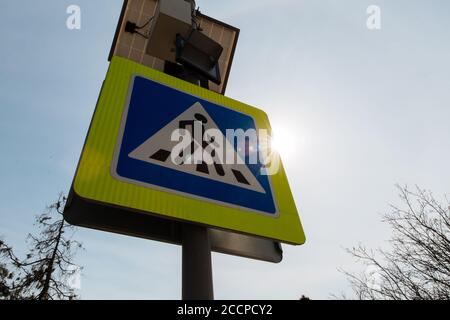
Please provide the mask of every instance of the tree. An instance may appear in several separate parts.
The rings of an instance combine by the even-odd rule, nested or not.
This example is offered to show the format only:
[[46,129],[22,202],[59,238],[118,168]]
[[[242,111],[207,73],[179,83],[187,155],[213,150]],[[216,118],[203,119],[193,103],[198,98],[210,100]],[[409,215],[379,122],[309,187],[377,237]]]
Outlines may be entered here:
[[62,214],[66,198],[61,194],[56,202],[48,207],[44,213],[36,217],[36,224],[40,230],[38,236],[31,234],[27,237],[31,249],[23,260],[16,257],[11,249],[3,241],[1,244],[0,259],[0,296],[9,299],[35,299],[42,300],[65,299],[77,299],[74,288],[69,286],[68,281],[79,270],[72,260],[77,250],[82,248],[82,244],[73,239],[74,229],[64,221]]
[[12,251],[12,248],[7,245],[3,240],[0,240],[0,298],[12,299],[16,296],[15,291],[15,272],[11,271],[18,267],[14,263],[15,256]]
[[430,192],[422,190],[416,186],[416,191],[411,191],[406,187],[397,186],[403,204],[402,208],[391,205],[391,211],[385,215],[383,220],[389,224],[393,232],[390,241],[391,248],[387,250],[368,250],[362,245],[346,250],[352,255],[367,266],[371,267],[371,274],[359,276],[345,271],[354,291],[359,299],[425,300],[450,300],[450,205],[447,198],[445,206],[438,202]]

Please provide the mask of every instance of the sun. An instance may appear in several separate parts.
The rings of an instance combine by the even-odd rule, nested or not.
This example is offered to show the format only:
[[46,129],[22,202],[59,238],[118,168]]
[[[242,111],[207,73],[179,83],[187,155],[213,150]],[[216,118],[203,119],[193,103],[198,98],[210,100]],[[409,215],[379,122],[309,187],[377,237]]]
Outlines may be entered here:
[[299,130],[291,125],[282,124],[276,123],[272,123],[272,127],[271,148],[279,154],[282,160],[288,162],[295,161],[299,154],[303,149],[305,144],[305,136],[300,134]]

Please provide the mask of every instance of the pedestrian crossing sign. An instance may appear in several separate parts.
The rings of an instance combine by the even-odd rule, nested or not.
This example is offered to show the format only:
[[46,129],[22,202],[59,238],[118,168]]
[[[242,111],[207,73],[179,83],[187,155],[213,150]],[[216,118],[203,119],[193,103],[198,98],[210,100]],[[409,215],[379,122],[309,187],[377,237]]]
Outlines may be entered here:
[[122,58],[114,57],[108,71],[86,141],[74,181],[73,190],[79,197],[102,204],[119,207],[148,214],[266,238],[293,244],[302,244],[305,240],[304,234],[283,167],[277,155],[270,147],[270,126],[266,114],[260,110]]

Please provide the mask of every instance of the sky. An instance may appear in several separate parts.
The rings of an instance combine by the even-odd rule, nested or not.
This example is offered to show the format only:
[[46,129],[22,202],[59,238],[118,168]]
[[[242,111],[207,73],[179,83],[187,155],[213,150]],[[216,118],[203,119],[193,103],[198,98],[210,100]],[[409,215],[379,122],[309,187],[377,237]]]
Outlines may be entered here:
[[[213,253],[214,294],[217,299],[297,299],[303,294],[315,299],[329,299],[332,294],[351,293],[348,283],[338,268],[361,273],[365,269],[343,250],[362,243],[371,248],[388,247],[390,229],[380,220],[391,204],[399,204],[395,184],[421,187],[432,191],[438,199],[449,193],[450,164],[450,59],[450,2],[443,0],[385,0],[268,0],[228,1],[197,0],[202,12],[237,27],[241,30],[226,95],[262,109],[268,113],[275,134],[292,142],[279,148],[308,241],[302,246],[283,245],[284,259],[279,265]],[[68,192],[108,63],[107,59],[122,4],[121,0],[18,0],[0,2],[0,235],[20,252],[24,252],[26,234],[34,230],[34,216],[57,198],[59,191]],[[179,299],[181,294],[181,247],[87,229],[78,229],[76,236],[87,248],[78,254],[76,262],[84,267],[79,294],[84,299]],[[72,3],[81,7],[81,30],[70,30],[66,28],[67,8]],[[381,30],[368,30],[366,8],[375,4],[381,8]]]

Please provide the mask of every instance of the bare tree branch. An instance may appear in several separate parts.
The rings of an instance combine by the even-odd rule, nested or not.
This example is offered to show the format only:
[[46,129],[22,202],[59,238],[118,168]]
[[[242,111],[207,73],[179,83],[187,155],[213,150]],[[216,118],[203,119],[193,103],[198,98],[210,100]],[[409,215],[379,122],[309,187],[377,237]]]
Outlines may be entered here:
[[73,258],[77,250],[82,248],[82,244],[73,239],[74,229],[65,222],[61,215],[67,198],[61,193],[58,200],[47,208],[44,213],[36,217],[35,225],[39,228],[39,235],[30,234],[27,238],[30,245],[30,250],[25,259],[21,260],[13,254],[13,250],[0,240],[0,299],[39,299],[44,300],[67,299],[77,299],[74,289],[69,286],[67,280],[76,273]]
[[391,211],[384,215],[383,221],[389,224],[393,232],[390,240],[391,248],[388,252],[380,249],[375,252],[368,252],[366,248],[362,246],[347,250],[350,254],[367,266],[373,266],[377,270],[375,279],[368,279],[366,275],[357,275],[341,270],[347,277],[356,295],[360,299],[424,300],[441,299],[450,299],[450,209],[448,198],[445,198],[447,203],[443,206],[433,197],[432,193],[422,190],[416,186],[416,191],[411,191],[406,187],[397,186],[404,208],[401,208],[391,205]]

